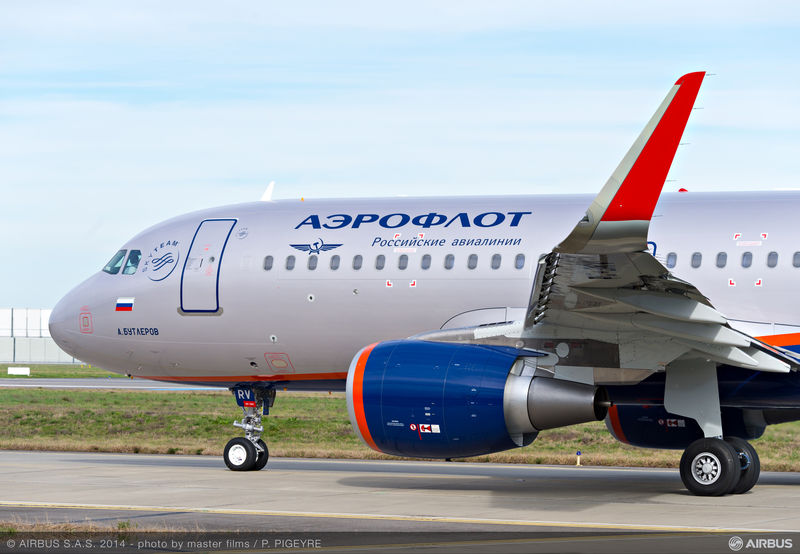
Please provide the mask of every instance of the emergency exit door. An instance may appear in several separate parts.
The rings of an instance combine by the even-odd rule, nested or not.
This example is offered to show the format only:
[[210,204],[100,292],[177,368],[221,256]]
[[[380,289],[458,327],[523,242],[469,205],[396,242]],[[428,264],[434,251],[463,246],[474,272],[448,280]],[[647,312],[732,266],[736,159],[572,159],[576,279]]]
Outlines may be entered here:
[[183,312],[206,313],[214,313],[219,311],[219,293],[220,271],[224,251],[236,219],[209,219],[201,222],[196,231],[184,263],[181,281],[181,308]]

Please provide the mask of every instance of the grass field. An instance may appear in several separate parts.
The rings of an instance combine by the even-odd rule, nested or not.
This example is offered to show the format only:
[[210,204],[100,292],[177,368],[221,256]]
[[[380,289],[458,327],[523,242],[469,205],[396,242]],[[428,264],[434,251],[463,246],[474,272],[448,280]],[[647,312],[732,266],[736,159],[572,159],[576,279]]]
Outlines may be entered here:
[[[0,449],[58,450],[220,455],[227,441],[241,432],[230,424],[242,414],[228,392],[152,392],[0,389]],[[351,428],[343,394],[279,393],[271,415],[263,419],[264,435],[273,456],[392,459],[362,445]],[[640,449],[615,442],[601,421],[543,432],[533,444],[524,448],[477,458],[481,461],[539,464],[575,464],[575,451],[582,450],[584,465],[616,465],[658,467],[677,467],[681,451]],[[800,422],[768,427],[764,437],[755,441],[765,470],[800,470]]]
[[[93,539],[97,545],[103,537],[107,540],[129,540],[135,538],[134,533],[143,533],[181,531],[182,529],[162,524],[141,524],[127,520],[121,520],[108,519],[96,523],[88,522],[54,523],[47,521],[28,522],[11,520],[7,521],[0,521],[0,537],[9,538],[19,533],[50,533],[48,539],[69,538],[73,545],[77,539]],[[110,533],[114,534],[109,536],[81,536],[81,534]]]
[[[13,364],[6,364],[0,365],[0,377],[5,378],[17,378],[21,379],[42,378],[104,378],[108,377],[119,378],[125,378],[125,376],[120,374],[114,373],[87,365],[53,364],[38,364],[17,363]],[[31,371],[30,377],[26,376],[7,375],[7,369],[9,367],[29,367]]]

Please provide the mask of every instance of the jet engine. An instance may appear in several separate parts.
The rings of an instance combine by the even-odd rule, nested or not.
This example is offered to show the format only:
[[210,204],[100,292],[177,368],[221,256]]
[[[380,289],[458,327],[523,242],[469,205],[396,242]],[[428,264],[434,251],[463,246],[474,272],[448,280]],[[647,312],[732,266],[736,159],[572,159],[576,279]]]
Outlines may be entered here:
[[[605,422],[608,429],[618,441],[638,447],[668,449],[685,449],[695,441],[704,437],[703,431],[695,420],[670,413],[661,405],[613,405],[609,411]],[[768,422],[761,410],[752,410],[728,407],[722,407],[721,413],[723,432],[725,436],[735,436],[749,440],[756,439],[762,435]]]
[[552,372],[537,366],[537,358],[544,354],[509,347],[431,342],[416,340],[378,342],[361,350],[352,361],[347,377],[347,405],[352,426],[365,444],[378,451],[393,455],[432,458],[465,457],[492,453],[530,444],[541,430],[602,419],[606,416],[608,403],[605,389],[596,386],[555,379]]

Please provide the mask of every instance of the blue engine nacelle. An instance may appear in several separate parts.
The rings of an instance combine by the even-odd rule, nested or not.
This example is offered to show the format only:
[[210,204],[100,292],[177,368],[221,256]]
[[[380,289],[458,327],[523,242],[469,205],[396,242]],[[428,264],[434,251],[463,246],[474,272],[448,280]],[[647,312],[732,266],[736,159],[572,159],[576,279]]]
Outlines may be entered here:
[[[606,426],[614,437],[621,442],[639,447],[669,449],[685,449],[694,441],[704,437],[702,430],[695,420],[669,413],[662,405],[639,406],[635,405],[613,405],[606,416]],[[760,410],[750,410],[723,407],[721,411],[723,432],[725,436],[736,436],[750,441],[761,436],[766,426],[766,422]]]
[[404,340],[378,343],[360,350],[351,364],[347,380],[347,404],[351,422],[357,434],[370,448],[392,455],[434,458],[466,457],[496,452],[530,444],[540,430],[589,421],[603,419],[608,409],[604,390],[594,386],[554,379],[552,373],[536,366],[537,353],[507,347]]

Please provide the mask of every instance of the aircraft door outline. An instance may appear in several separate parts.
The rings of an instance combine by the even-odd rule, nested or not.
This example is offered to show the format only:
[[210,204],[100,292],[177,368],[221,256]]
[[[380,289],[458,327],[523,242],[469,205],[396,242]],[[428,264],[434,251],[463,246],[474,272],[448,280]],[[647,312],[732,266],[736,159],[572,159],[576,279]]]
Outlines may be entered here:
[[186,256],[181,274],[180,299],[181,311],[185,313],[207,313],[211,314],[219,312],[219,289],[220,273],[223,255],[233,228],[238,220],[234,218],[212,218],[204,220],[198,225]]

